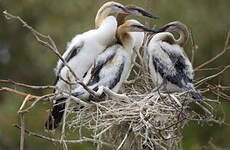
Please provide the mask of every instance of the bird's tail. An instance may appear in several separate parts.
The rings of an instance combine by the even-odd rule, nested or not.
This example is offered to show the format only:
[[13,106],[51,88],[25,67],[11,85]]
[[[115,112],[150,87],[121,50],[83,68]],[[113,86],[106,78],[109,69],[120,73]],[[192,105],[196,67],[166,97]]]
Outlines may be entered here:
[[184,88],[188,91],[189,91],[189,95],[194,99],[197,100],[204,100],[204,97],[193,88],[195,87],[188,87]]
[[65,105],[64,100],[65,102],[66,98],[62,98],[57,100],[55,105],[52,110],[52,112],[45,124],[45,128],[48,130],[53,130],[57,128],[62,119],[64,113]]

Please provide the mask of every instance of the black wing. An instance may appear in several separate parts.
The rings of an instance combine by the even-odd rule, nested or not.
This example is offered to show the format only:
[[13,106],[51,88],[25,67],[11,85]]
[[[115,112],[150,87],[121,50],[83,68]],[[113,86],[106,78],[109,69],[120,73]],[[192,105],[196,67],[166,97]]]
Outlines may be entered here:
[[169,60],[164,60],[163,58],[157,57],[153,55],[152,58],[152,62],[156,71],[163,77],[161,78],[166,78],[166,80],[180,87],[181,88],[186,88],[187,83],[192,83],[192,79],[186,74],[186,69],[188,69],[188,67],[186,63],[184,62],[186,61],[184,57],[185,56],[177,55],[171,52],[174,50],[169,50],[162,46],[160,46],[163,52],[167,54],[170,60],[170,62],[167,61]]

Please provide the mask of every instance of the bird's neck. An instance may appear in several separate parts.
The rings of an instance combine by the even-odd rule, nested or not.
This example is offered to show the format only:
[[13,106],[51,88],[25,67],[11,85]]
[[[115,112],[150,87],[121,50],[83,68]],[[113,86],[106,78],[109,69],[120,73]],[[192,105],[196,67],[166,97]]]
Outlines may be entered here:
[[177,33],[179,33],[179,37],[176,41],[175,39],[175,43],[181,46],[182,47],[185,45],[188,39],[188,35],[189,37],[187,29],[182,29]]
[[116,20],[114,16],[107,16],[109,17],[105,18],[103,22],[97,30],[96,28],[97,32],[97,36],[96,40],[103,45],[107,46],[107,45],[111,44],[111,43],[116,41],[115,35],[116,33],[117,28],[117,24]]
[[118,26],[122,25],[125,21],[125,19],[128,15],[129,17],[129,14],[119,13],[116,18],[118,25]]
[[122,45],[124,48],[124,49],[128,50],[132,50],[134,46],[134,41],[130,33],[125,30],[127,29],[120,28],[122,29],[118,29],[117,32],[117,36],[119,41]]
[[111,12],[111,11],[110,7],[106,7],[108,6],[100,8],[98,12],[97,13],[95,20],[95,24],[96,28],[99,28],[100,27],[102,23],[105,19]]

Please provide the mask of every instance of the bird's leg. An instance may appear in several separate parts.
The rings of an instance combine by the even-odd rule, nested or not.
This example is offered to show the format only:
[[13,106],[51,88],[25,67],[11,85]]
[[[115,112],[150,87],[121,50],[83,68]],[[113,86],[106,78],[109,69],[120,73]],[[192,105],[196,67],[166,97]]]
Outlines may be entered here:
[[96,95],[100,95],[98,96],[102,95],[103,91],[104,93],[104,87],[103,86],[99,86],[99,87],[96,93],[98,94]]
[[129,98],[124,94],[118,94],[111,90],[107,87],[103,87],[103,91],[108,95],[114,97],[121,98],[119,99],[127,100],[127,102]]

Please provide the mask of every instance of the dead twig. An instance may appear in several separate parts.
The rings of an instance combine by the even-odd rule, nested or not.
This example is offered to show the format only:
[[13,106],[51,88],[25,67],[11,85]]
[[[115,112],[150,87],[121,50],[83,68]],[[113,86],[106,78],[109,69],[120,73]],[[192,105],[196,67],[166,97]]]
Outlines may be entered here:
[[[97,97],[98,96],[96,92],[90,89],[79,79],[71,68],[67,63],[65,59],[63,58],[59,52],[53,39],[48,35],[44,35],[40,33],[27,24],[21,17],[17,16],[15,16],[7,12],[7,10],[3,11],[3,13],[6,17],[8,19],[16,19],[20,21],[23,25],[25,27],[29,29],[32,33],[38,42],[42,45],[46,47],[56,54],[56,55],[69,70],[74,77],[76,82],[77,83],[79,84],[87,91],[92,95],[95,97]],[[41,38],[48,40],[48,42],[46,41],[41,40]]]
[[200,69],[214,61],[223,55],[227,52],[228,52],[229,49],[230,51],[230,46],[227,45],[229,45],[230,35],[230,30],[227,35],[227,40],[226,38],[225,45],[223,51],[222,51],[214,57],[205,62],[194,69],[194,71],[196,71]]
[[26,88],[35,89],[55,89],[58,87],[54,86],[37,86],[29,85],[21,83],[16,82],[12,80],[8,79],[9,80],[0,80],[0,83],[7,83],[22,87]]
[[40,96],[37,96],[29,94],[22,92],[21,92],[17,90],[6,87],[2,87],[1,89],[2,91],[6,91],[17,94],[18,95],[22,96],[26,96],[30,95],[30,99],[32,99],[30,100],[38,98]]
[[[85,137],[81,137],[83,138],[79,140],[64,140],[65,143],[77,143],[88,142],[97,143],[101,143],[103,145],[107,145],[105,146],[111,147],[113,148],[114,146],[108,143],[99,141]],[[32,132],[26,129],[25,128],[25,133],[28,133],[26,134],[31,135],[45,140],[53,142],[60,143],[60,145],[63,141],[61,140],[48,137]],[[23,128],[22,127],[18,126],[19,125],[15,125],[13,126],[19,129]]]

